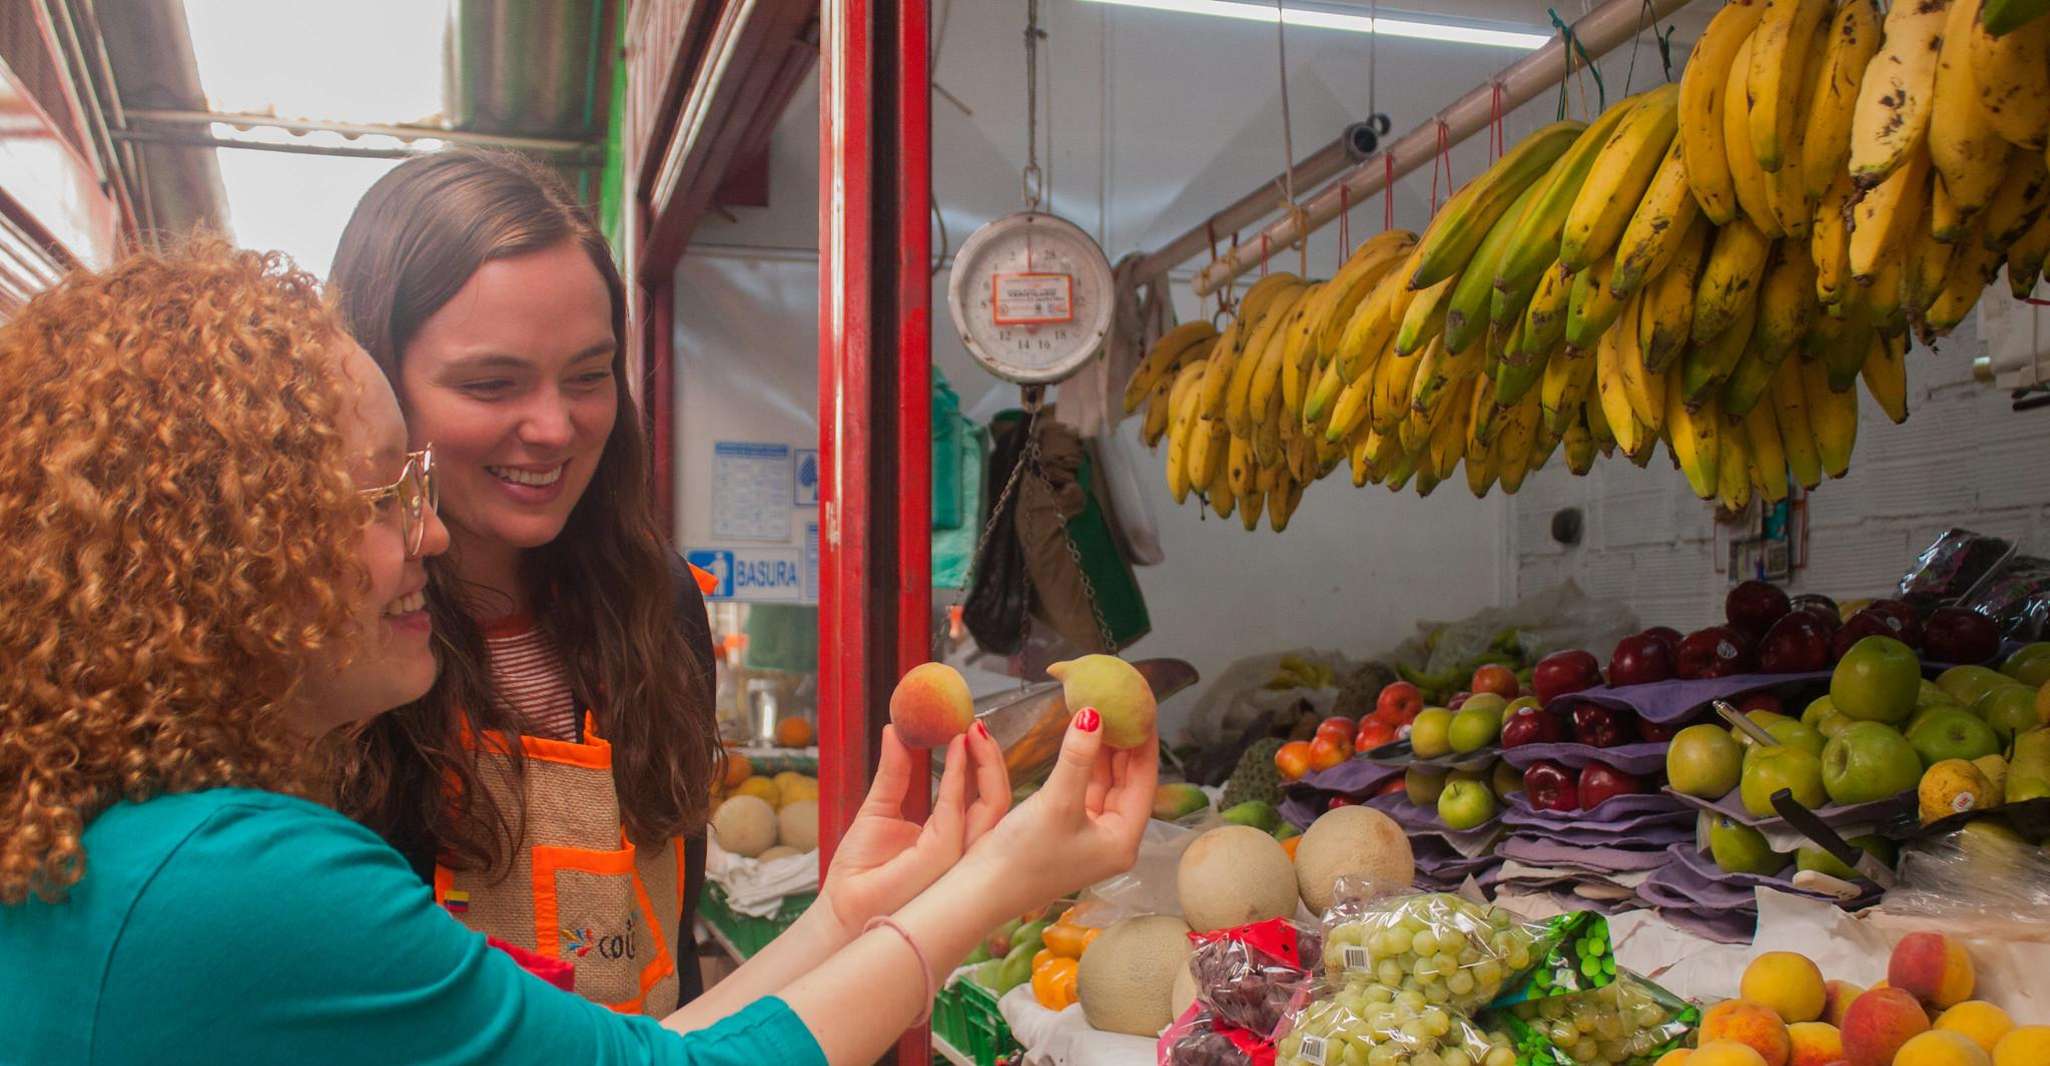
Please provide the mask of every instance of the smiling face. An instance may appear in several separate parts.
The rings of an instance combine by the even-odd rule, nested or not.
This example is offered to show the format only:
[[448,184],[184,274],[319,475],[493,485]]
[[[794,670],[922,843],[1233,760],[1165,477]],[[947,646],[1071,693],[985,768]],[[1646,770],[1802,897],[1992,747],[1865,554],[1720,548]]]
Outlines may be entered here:
[[510,564],[522,551],[554,541],[590,483],[617,417],[618,383],[612,369],[617,350],[610,294],[596,267],[577,243],[567,240],[549,248],[486,261],[453,297],[425,320],[400,354],[400,381],[415,449],[434,444],[443,511],[456,542],[455,560],[464,578],[512,593]]
[[[378,503],[372,521],[359,535],[359,561],[368,580],[354,602],[356,641],[341,655],[342,663],[314,669],[289,720],[301,735],[317,736],[346,723],[367,719],[425,695],[436,679],[437,665],[430,643],[431,628],[426,610],[424,557],[438,554],[448,546],[448,532],[430,507],[422,514],[425,525],[418,554],[409,553],[401,505],[394,498]],[[374,490],[393,484],[405,473],[408,457],[406,425],[388,381],[370,357],[352,341],[343,340],[349,350],[344,359],[345,375],[355,394],[340,427],[352,464],[350,473],[359,490]]]

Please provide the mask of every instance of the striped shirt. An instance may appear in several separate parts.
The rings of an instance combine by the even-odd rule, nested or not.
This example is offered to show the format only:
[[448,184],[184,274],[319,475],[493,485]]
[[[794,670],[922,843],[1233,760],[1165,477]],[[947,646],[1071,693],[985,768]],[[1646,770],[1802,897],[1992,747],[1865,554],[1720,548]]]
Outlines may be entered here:
[[483,625],[492,688],[502,708],[517,716],[522,732],[533,737],[574,742],[580,737],[578,707],[563,660],[557,649],[529,615],[517,615]]

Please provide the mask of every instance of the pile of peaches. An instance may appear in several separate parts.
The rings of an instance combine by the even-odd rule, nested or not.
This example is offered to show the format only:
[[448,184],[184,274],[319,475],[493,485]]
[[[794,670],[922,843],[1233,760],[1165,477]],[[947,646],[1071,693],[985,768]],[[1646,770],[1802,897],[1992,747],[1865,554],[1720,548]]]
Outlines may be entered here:
[[2045,1066],[2050,1063],[2050,1025],[2018,1026],[2000,1006],[1973,998],[1976,977],[1970,956],[1958,941],[1938,933],[1918,932],[1901,939],[1890,957],[1887,978],[1867,990],[1840,980],[1825,980],[1816,964],[1801,954],[1782,951],[1765,952],[1752,961],[1741,977],[1739,998],[1718,1003],[1703,1013],[1697,1048],[1672,1051],[1657,1061],[1656,1066]]

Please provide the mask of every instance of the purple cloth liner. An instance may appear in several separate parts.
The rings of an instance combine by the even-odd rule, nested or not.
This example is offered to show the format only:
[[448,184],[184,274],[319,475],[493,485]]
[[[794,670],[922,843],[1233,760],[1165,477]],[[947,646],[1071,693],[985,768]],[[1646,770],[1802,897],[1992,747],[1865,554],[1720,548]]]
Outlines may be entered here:
[[1756,916],[1742,911],[1704,911],[1660,908],[1661,916],[1679,928],[1716,943],[1736,945],[1752,943],[1756,930]]
[[1500,825],[1500,813],[1470,830],[1454,830],[1444,824],[1435,807],[1420,807],[1410,803],[1406,796],[1397,794],[1369,799],[1365,805],[1381,810],[1407,830],[1439,833],[1449,837],[1463,835],[1485,835]]
[[1561,819],[1546,813],[1528,812],[1526,808],[1512,805],[1502,816],[1505,826],[1524,835],[1570,834],[1608,839],[1654,827],[1683,826],[1691,833],[1698,817],[1697,812],[1682,807],[1669,812],[1658,812],[1606,821],[1591,819],[1573,820]]
[[[1795,867],[1791,863],[1781,871],[1781,876],[1765,876],[1743,873],[1733,873],[1720,870],[1710,856],[1702,853],[1691,844],[1675,844],[1672,849],[1675,866],[1684,867],[1694,878],[1721,884],[1742,886],[1748,895],[1752,888],[1762,886],[1811,898],[1828,900],[1834,897],[1796,887],[1791,880]],[[1863,890],[1861,895],[1846,903],[1846,909],[1855,909],[1877,903],[1882,891],[1875,885],[1860,878],[1851,882]]]
[[1517,838],[1574,847],[1661,850],[1673,843],[1695,838],[1695,828],[1690,821],[1687,825],[1670,823],[1638,827],[1624,832],[1610,832],[1586,828],[1510,828]]
[[1406,769],[1413,766],[1441,770],[1486,768],[1501,752],[1499,745],[1491,745],[1472,752],[1455,753],[1429,758],[1422,758],[1415,755],[1408,739],[1403,739],[1373,749],[1356,757],[1381,766]]
[[1613,797],[1591,809],[1572,812],[1540,812],[1532,809],[1524,793],[1512,794],[1509,808],[1532,823],[1545,822],[1564,828],[1589,822],[1623,821],[1650,814],[1670,814],[1685,810],[1685,805],[1663,793],[1626,794]]
[[1496,850],[1500,856],[1530,865],[1581,870],[1596,874],[1608,874],[1650,871],[1671,862],[1667,849],[1654,847],[1642,849],[1579,846],[1513,835],[1504,839]]
[[1278,809],[1284,819],[1299,828],[1305,828],[1319,815],[1325,812],[1332,797],[1343,796],[1358,799],[1367,797],[1391,779],[1404,776],[1402,769],[1378,765],[1358,756],[1329,769],[1311,774],[1284,786],[1284,798]]
[[[1831,829],[1847,826],[1882,824],[1907,817],[1915,810],[1916,794],[1911,790],[1892,798],[1851,805],[1830,805],[1817,809],[1814,813]],[[1718,800],[1712,801],[1679,793],[1667,786],[1665,793],[1694,808],[1725,816],[1738,823],[1762,830],[1792,830],[1791,826],[1776,815],[1761,818],[1753,816],[1745,809],[1738,793],[1734,791]]]
[[1502,758],[1520,771],[1541,760],[1554,760],[1577,770],[1593,763],[1602,763],[1624,772],[1640,776],[1659,774],[1665,768],[1667,741],[1637,743],[1608,748],[1600,748],[1578,743],[1540,743],[1523,745],[1504,749]]
[[1667,723],[1681,720],[1716,699],[1731,699],[1762,689],[1800,682],[1826,681],[1831,675],[1830,670],[1789,674],[1749,674],[1707,679],[1685,680],[1677,679],[1640,685],[1616,687],[1602,686],[1558,696],[1547,705],[1550,710],[1565,711],[1574,703],[1585,701],[1634,710],[1645,719],[1658,723]]

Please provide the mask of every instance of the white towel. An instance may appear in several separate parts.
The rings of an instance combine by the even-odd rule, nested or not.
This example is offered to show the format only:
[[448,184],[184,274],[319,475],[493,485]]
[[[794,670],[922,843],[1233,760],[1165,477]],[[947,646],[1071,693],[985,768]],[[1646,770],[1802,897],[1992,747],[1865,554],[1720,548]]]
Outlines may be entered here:
[[820,884],[819,853],[815,850],[766,862],[726,852],[713,840],[708,839],[706,850],[706,878],[724,889],[729,906],[738,914],[761,918],[775,917],[786,896],[816,891]]

